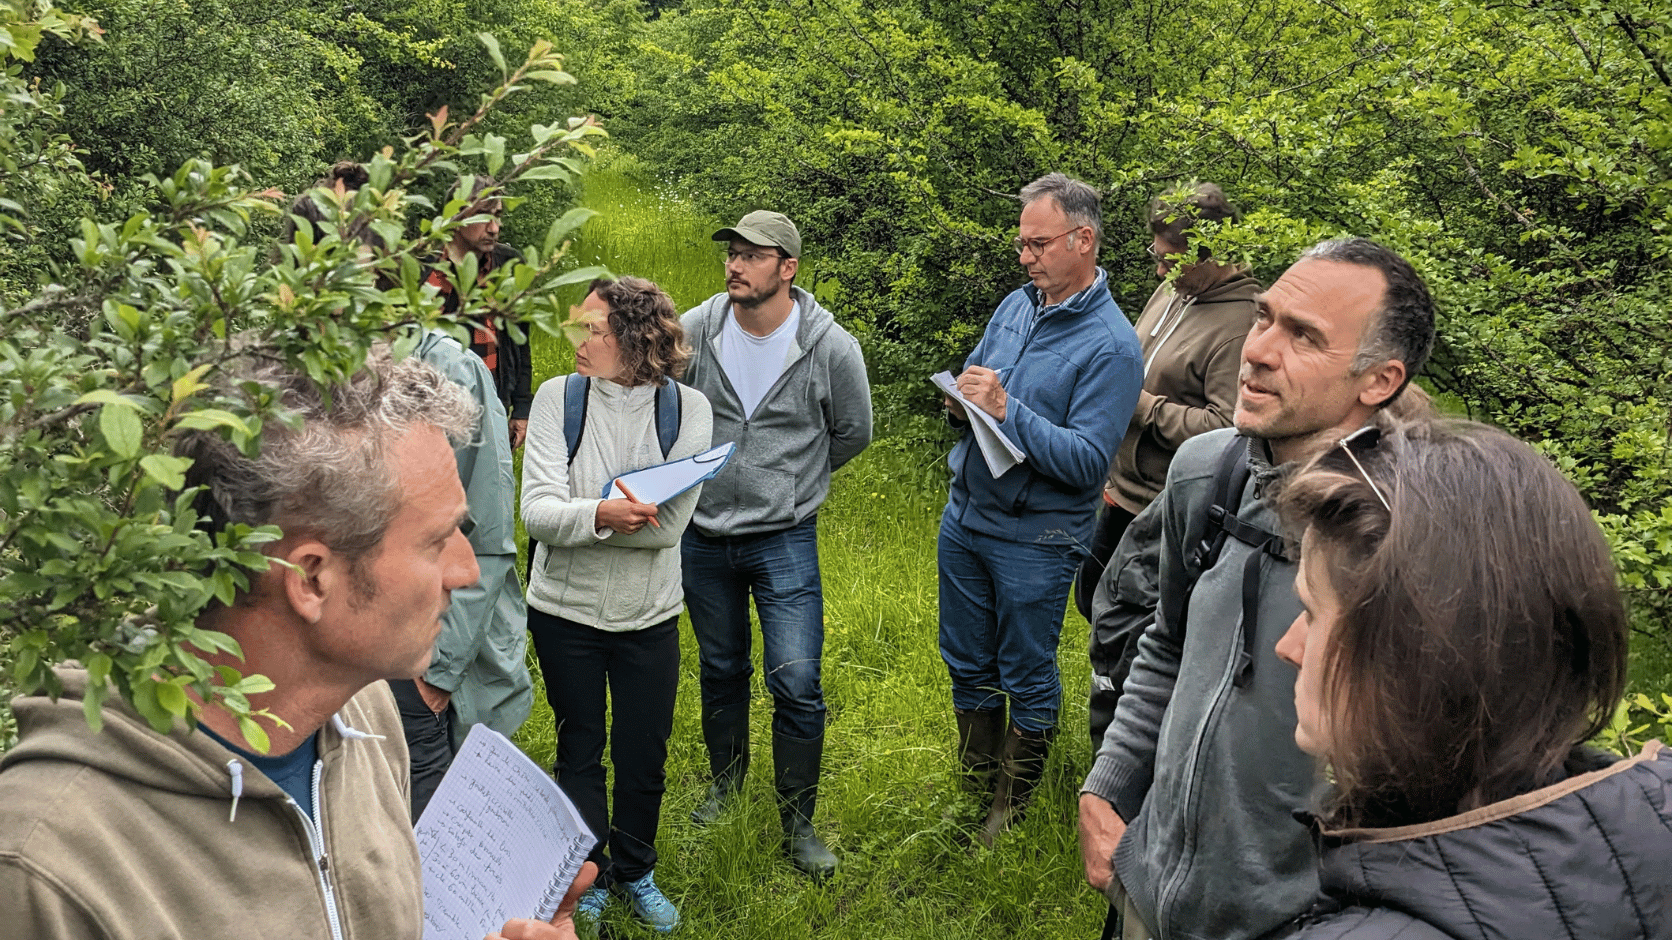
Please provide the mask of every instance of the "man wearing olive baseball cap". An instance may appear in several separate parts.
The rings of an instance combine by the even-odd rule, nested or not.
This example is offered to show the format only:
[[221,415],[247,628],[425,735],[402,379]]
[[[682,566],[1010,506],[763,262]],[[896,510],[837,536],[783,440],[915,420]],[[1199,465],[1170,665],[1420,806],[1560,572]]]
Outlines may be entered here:
[[793,286],[801,252],[800,232],[784,214],[760,210],[715,233],[714,240],[726,242],[725,289],[683,316],[682,323],[693,353],[683,380],[706,395],[714,408],[713,443],[735,442],[737,448],[724,469],[704,486],[682,546],[684,592],[700,653],[703,730],[713,777],[707,798],[692,815],[698,825],[715,822],[741,786],[749,761],[749,704],[751,677],[749,597],[760,619],[766,683],[774,698],[773,761],[786,852],[796,868],[820,880],[834,873],[838,859],[812,828],[827,711],[822,696],[823,598],[817,555],[816,512],[828,493],[831,472],[864,450],[872,436],[872,410],[865,368],[858,344],[806,290]]

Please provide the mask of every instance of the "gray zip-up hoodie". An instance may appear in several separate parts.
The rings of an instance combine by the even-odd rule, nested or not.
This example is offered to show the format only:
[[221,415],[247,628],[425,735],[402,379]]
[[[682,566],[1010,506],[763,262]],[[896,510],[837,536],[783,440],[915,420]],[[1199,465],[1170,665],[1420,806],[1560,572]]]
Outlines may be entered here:
[[[1216,466],[1235,429],[1220,429],[1188,440],[1180,447],[1159,500],[1163,528],[1156,621],[1145,632],[1111,724],[1083,790],[1106,798],[1130,825],[1113,858],[1118,879],[1144,920],[1163,940],[1241,940],[1258,937],[1307,909],[1317,891],[1316,859],[1309,833],[1291,814],[1305,806],[1316,779],[1316,763],[1295,746],[1294,670],[1276,657],[1275,644],[1301,610],[1293,588],[1296,565],[1267,555],[1262,564],[1252,678],[1242,689],[1232,683],[1242,642],[1239,628],[1244,566],[1253,548],[1231,537],[1226,540],[1217,563],[1198,579],[1186,610],[1181,609],[1189,579],[1188,556],[1207,531]],[[1238,518],[1269,531],[1280,531],[1272,498],[1274,485],[1286,470],[1270,466],[1263,442],[1250,443],[1251,477],[1239,503]]]
[[699,532],[713,537],[755,534],[789,529],[815,513],[828,494],[830,473],[861,452],[872,439],[872,412],[869,385],[859,345],[805,289],[790,288],[801,310],[792,360],[751,415],[746,414],[719,360],[719,334],[732,305],[723,291],[682,316],[682,325],[693,353],[682,381],[705,394],[713,408],[713,445],[734,442],[738,446],[724,469],[704,486],[691,523]]

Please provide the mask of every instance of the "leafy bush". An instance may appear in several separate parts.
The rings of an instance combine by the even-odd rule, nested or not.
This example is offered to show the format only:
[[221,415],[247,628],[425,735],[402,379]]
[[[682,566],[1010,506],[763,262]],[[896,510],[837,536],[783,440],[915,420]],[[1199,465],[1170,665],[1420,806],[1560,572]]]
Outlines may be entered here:
[[[568,235],[589,213],[575,209],[553,222],[540,242],[478,282],[473,257],[448,271],[462,300],[457,316],[443,317],[435,288],[423,284],[423,267],[460,225],[482,218],[476,205],[458,201],[438,206],[414,192],[421,185],[443,185],[477,160],[511,190],[539,180],[571,183],[599,128],[586,118],[531,127],[523,153],[479,125],[501,102],[536,82],[571,83],[548,43],[536,43],[516,70],[507,69],[496,42],[484,34],[483,43],[501,78],[475,113],[455,123],[443,109],[399,150],[389,147],[369,161],[370,184],[356,193],[312,192],[332,223],[320,241],[307,224],[277,254],[251,223],[279,214],[282,193],[253,186],[243,169],[192,159],[170,177],[146,179],[145,198],[156,205],[114,223],[83,217],[69,246],[74,261],[33,297],[0,313],[0,593],[9,607],[0,635],[12,689],[60,691],[50,664],[76,659],[92,673],[86,715],[96,727],[106,677],[159,731],[194,712],[191,695],[220,702],[244,717],[246,737],[263,740],[246,696],[270,687],[266,679],[206,665],[198,652],[233,649],[231,638],[196,628],[195,616],[209,602],[229,603],[268,562],[259,549],[279,532],[236,526],[213,538],[195,528],[194,490],[182,488],[189,462],[170,453],[173,436],[185,430],[216,430],[247,451],[257,447],[262,426],[286,417],[261,389],[223,390],[215,380],[217,368],[238,354],[281,358],[324,385],[356,371],[373,341],[392,340],[397,351],[410,350],[429,326],[461,332],[490,314],[555,333],[562,318],[551,290],[596,275],[597,269],[564,271]],[[12,31],[46,28],[67,39],[92,32],[92,25],[47,10],[38,21],[7,24]],[[17,135],[1,140],[5,159],[30,163],[39,136]],[[10,187],[1,192],[23,228],[40,213]],[[350,233],[365,223],[382,238],[383,247],[368,249]],[[5,78],[10,101],[26,94],[15,68]],[[55,172],[70,178],[82,171],[60,158]],[[408,213],[419,215],[412,238],[405,234]]]
[[1221,256],[1247,262],[1269,284],[1305,245],[1334,234],[1370,235],[1409,256],[1433,287],[1441,308],[1440,345],[1425,382],[1473,415],[1539,443],[1593,502],[1614,542],[1643,632],[1664,636],[1672,604],[1672,330],[1664,311],[1672,280],[1672,26],[1665,3],[1587,4],[1269,0],[1182,9],[1177,4],[1008,0],[981,10],[936,0],[871,5],[852,0],[738,0],[717,6],[698,3],[649,23],[633,117],[616,129],[643,161],[723,218],[766,204],[796,217],[842,299],[835,307],[865,343],[883,419],[930,412],[935,399],[924,377],[970,349],[998,299],[1023,279],[1009,248],[1021,185],[1052,169],[1082,177],[1106,192],[1106,263],[1118,301],[1135,310],[1152,289],[1141,208],[1158,189],[1197,177],[1218,182],[1249,211],[1245,220],[1201,239]]

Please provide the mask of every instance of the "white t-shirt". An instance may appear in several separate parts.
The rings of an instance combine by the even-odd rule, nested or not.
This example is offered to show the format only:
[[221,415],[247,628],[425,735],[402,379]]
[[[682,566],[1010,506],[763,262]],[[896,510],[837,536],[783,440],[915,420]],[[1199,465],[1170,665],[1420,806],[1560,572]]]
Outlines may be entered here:
[[758,337],[747,332],[738,325],[734,312],[728,309],[719,339],[719,362],[738,396],[745,416],[751,415],[787,367],[795,351],[801,306],[797,302],[790,314],[781,325],[765,337]]

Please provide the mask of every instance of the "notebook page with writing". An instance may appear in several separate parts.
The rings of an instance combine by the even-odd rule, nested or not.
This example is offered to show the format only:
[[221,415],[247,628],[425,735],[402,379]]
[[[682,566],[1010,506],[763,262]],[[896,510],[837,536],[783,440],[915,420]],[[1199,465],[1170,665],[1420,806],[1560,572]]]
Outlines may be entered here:
[[424,940],[480,940],[512,918],[549,919],[595,843],[592,833],[554,781],[504,736],[483,725],[474,726],[416,827],[424,884]]

